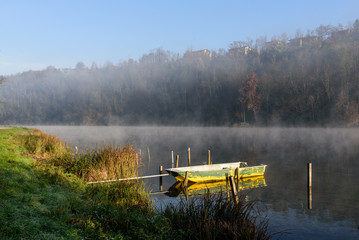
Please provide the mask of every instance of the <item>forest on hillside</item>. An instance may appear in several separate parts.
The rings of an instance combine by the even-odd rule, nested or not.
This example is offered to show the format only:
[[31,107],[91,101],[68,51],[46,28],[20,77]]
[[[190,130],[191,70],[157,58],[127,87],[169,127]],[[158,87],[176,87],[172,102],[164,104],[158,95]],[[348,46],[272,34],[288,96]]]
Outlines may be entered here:
[[131,59],[116,65],[109,63],[102,67],[93,64],[90,68],[79,62],[74,69],[58,69],[51,66],[41,71],[30,71],[6,77],[0,86],[0,124],[38,124],[133,125],[215,125],[234,126],[243,125],[270,126],[274,125],[297,126],[359,126],[359,19],[349,28],[322,25],[306,34],[297,31],[296,36],[290,40],[284,33],[281,37],[273,37],[269,42],[264,38],[230,43],[229,49],[188,51],[182,56],[162,49],[156,49],[144,55],[137,61]]

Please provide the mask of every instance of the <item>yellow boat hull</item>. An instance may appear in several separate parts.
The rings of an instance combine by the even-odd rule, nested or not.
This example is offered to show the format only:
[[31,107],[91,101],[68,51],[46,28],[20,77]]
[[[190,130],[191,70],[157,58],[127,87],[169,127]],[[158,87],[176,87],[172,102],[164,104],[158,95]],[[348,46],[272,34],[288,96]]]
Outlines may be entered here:
[[[208,193],[219,193],[225,191],[227,188],[227,181],[217,181],[215,182],[200,182],[189,184],[186,189],[188,195],[200,195]],[[252,177],[239,179],[239,182],[237,182],[238,191],[260,187],[266,186],[266,182],[264,176],[258,176],[256,177]],[[177,182],[169,188],[169,196],[175,197],[183,193],[183,187],[182,182]]]
[[232,163],[230,164],[222,164],[208,165],[188,167],[176,168],[167,169],[166,171],[172,175],[179,181],[184,181],[186,176],[186,172],[188,172],[188,181],[193,182],[205,182],[226,181],[226,175],[231,176],[242,178],[254,177],[259,176],[263,176],[265,172],[266,165],[239,167],[242,165],[239,163]]

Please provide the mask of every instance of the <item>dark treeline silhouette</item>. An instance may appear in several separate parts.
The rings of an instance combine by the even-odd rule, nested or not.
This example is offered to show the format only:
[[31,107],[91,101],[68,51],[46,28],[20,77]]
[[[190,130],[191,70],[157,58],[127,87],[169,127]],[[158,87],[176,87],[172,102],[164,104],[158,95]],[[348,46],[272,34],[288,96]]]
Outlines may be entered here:
[[0,87],[0,122],[4,124],[77,124],[100,125],[116,124],[127,125],[149,124],[168,125],[229,125],[250,124],[263,126],[280,124],[290,126],[296,125],[321,126],[325,125],[348,126],[357,126],[359,122],[359,19],[350,27],[321,26],[305,35],[298,30],[295,37],[289,40],[284,33],[281,37],[273,37],[269,42],[264,38],[244,42],[238,41],[231,43],[228,50],[220,49],[216,51],[203,50],[197,51],[188,51],[182,56],[160,49],[144,54],[137,62],[131,59],[116,65],[109,63],[102,67],[93,65],[90,69],[80,62],[75,69],[57,69],[51,66],[42,71],[31,71],[7,77]]

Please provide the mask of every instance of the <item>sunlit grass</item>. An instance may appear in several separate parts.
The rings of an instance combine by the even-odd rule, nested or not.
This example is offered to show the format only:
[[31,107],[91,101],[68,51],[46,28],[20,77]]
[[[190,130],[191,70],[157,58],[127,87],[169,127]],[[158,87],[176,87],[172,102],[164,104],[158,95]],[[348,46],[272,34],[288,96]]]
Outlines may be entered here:
[[63,159],[72,157],[70,147],[65,144],[59,139],[52,135],[46,134],[39,130],[33,130],[26,135],[22,136],[23,145],[31,156],[37,159]]
[[124,178],[137,176],[138,172],[139,164],[139,160],[135,150],[130,144],[122,148],[117,146],[113,146],[103,146],[102,148],[95,150],[88,150],[84,153],[79,154],[69,162],[64,163],[66,170],[75,174],[82,178],[86,181],[98,181],[103,180]]
[[[148,196],[145,192],[141,183],[133,183],[106,185],[86,185],[85,177],[78,175],[78,171],[66,171],[66,166],[60,163],[76,162],[69,147],[56,138],[36,130],[14,128],[0,131],[0,239],[104,239],[113,238],[122,239],[127,230],[128,221],[135,223],[139,220],[130,219],[135,216],[145,218],[153,215]],[[129,157],[122,152],[119,156]]]
[[23,134],[25,136],[30,132],[26,129],[15,129],[0,130],[0,231],[0,239],[49,239],[62,238],[62,236],[69,236],[69,239],[78,239],[76,236],[79,230],[66,224],[66,218],[71,218],[70,214],[60,215],[54,214],[59,207],[59,203],[67,201],[67,199],[73,196],[71,192],[65,189],[60,185],[54,185],[44,174],[33,167],[34,159],[24,155],[25,149],[21,142]]

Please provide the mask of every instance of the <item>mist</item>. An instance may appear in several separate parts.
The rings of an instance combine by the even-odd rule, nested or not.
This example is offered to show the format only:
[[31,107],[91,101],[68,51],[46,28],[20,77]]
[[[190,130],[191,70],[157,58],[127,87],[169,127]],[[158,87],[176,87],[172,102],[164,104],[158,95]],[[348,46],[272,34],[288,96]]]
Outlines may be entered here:
[[[289,209],[294,209],[300,220],[292,222],[297,223],[303,221],[303,214],[307,214],[317,216],[315,222],[320,221],[328,222],[337,221],[359,222],[357,199],[359,195],[356,173],[359,167],[358,157],[359,153],[359,130],[344,128],[283,128],[277,127],[267,128],[194,127],[150,127],[90,126],[36,126],[36,127],[63,139],[73,147],[78,146],[80,152],[93,148],[100,147],[104,144],[114,144],[122,146],[132,144],[140,154],[142,161],[141,174],[146,175],[157,174],[160,164],[165,169],[171,167],[171,151],[175,152],[173,156],[179,155],[179,166],[187,166],[187,149],[190,148],[192,165],[207,164],[207,151],[211,150],[211,159],[214,164],[227,162],[246,161],[250,165],[268,164],[265,176],[267,187],[254,192],[255,196],[249,195],[254,199],[261,199],[270,204],[272,210],[285,213]],[[307,194],[306,190],[307,171],[306,167],[308,162],[313,163],[313,173],[315,185],[314,192],[314,209],[309,213],[305,213],[306,198]],[[173,177],[164,180],[164,189],[166,189],[176,181]],[[158,179],[149,180],[149,184],[157,191]],[[288,227],[288,222],[279,223]],[[150,151],[150,162],[149,160],[148,151]]]
[[50,66],[42,71],[32,71],[10,76],[0,85],[0,121],[4,124],[96,125],[147,125],[188,126],[192,125],[215,126],[311,126],[357,126],[359,122],[359,69],[359,19],[350,28],[321,26],[305,35],[298,31],[295,37],[289,40],[285,33],[280,37],[273,37],[269,42],[265,38],[243,41],[235,41],[229,45],[229,49],[188,51],[182,55],[159,48],[145,54],[138,60],[129,59],[116,65],[110,63],[100,67],[94,64],[89,68],[80,61],[74,69],[59,69]]

